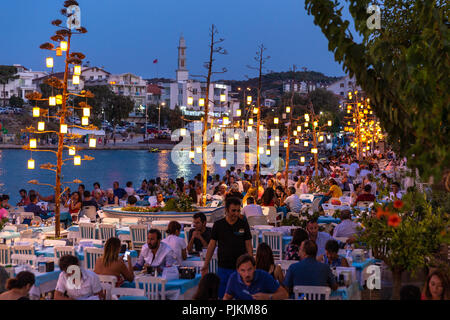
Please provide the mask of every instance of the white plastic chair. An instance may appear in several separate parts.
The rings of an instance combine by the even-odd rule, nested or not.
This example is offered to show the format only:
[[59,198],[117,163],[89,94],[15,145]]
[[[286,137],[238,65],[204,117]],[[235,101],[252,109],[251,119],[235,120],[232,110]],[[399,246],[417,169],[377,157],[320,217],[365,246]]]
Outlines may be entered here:
[[92,222],[96,222],[97,210],[95,206],[86,206],[82,208],[82,216],[88,217],[91,221]]
[[185,226],[184,231],[186,246],[189,244],[189,233],[192,228],[193,227],[186,227]]
[[270,208],[269,206],[269,213],[268,211],[267,221],[269,224],[273,224],[276,226],[278,226],[280,222],[281,224],[281,219],[279,220],[277,220],[278,217],[282,217],[283,213],[284,212],[277,212],[275,207],[271,206]]
[[324,300],[330,300],[331,289],[329,287],[319,286],[294,286],[293,290],[294,292],[295,300],[297,300],[298,299],[300,294],[304,294],[306,300],[323,300],[320,298],[324,297]]
[[120,288],[112,288],[111,293],[113,301],[114,300],[119,300],[118,297],[119,296],[146,297],[145,291],[141,289],[133,288],[124,288],[118,287]]
[[285,274],[287,274],[286,273],[290,266],[290,265],[300,262],[297,260],[276,260],[275,263],[275,265],[279,265]]
[[259,244],[259,231],[255,230],[251,230],[252,240],[253,253],[255,256],[257,248]]
[[12,264],[19,265],[28,265],[35,266],[36,264],[37,258],[35,255],[23,254],[12,254],[11,256],[11,260]]
[[12,254],[27,255],[35,255],[35,250],[34,245],[14,245],[16,246],[12,246],[11,251],[12,249]]
[[265,216],[248,216],[247,219],[249,226],[261,225],[265,225],[268,224],[267,221],[267,217]]
[[75,256],[75,248],[71,246],[56,246],[54,247],[55,257],[55,262],[57,265],[59,258],[60,258],[65,255],[70,255]]
[[85,268],[89,270],[94,270],[97,259],[103,255],[104,251],[104,250],[100,248],[90,247],[85,247],[84,250],[84,258]]
[[135,278],[136,288],[141,288],[142,287],[147,297],[151,300],[166,300],[166,291],[165,287],[167,280],[163,278],[149,276],[145,275],[147,276],[143,276]]
[[99,237],[103,244],[110,238],[115,237],[116,235],[116,226],[111,224],[100,224],[99,227]]
[[218,261],[217,256],[218,255],[214,254],[210,261],[209,266],[209,272],[212,273],[217,273],[218,269]]
[[6,225],[4,226],[2,231],[6,231],[17,232],[17,225]]
[[196,269],[196,273],[199,274],[201,273],[201,268],[203,267],[204,263],[204,261],[187,261],[185,260],[181,262],[181,266],[184,267],[195,267]]
[[112,300],[112,288],[114,288],[115,287],[117,282],[117,278],[116,276],[108,275],[98,275],[99,279],[103,289],[106,291],[105,300]]
[[321,200],[320,196],[319,198],[314,199],[312,204],[311,211],[312,209],[312,214],[319,211],[319,204]]
[[273,254],[275,260],[280,260],[282,256],[282,250],[283,252],[282,244],[283,234],[280,232],[267,232],[267,231],[262,233],[262,242],[263,242],[267,243],[272,250]]
[[131,242],[131,246],[132,250],[139,250],[141,249],[143,245],[147,243],[147,239],[148,227],[147,225],[131,225],[130,228],[130,232],[132,241]]
[[155,229],[159,230],[161,232],[162,238],[161,238],[162,240],[166,238],[167,238],[168,235],[167,230],[167,226],[165,225],[155,225],[153,226],[152,224],[152,228]]
[[322,207],[326,215],[331,216],[332,216],[332,215],[335,211],[334,206],[328,203],[324,203],[323,202]]
[[5,265],[9,265],[11,262],[11,247],[8,245],[4,244],[0,244],[0,265],[4,266]]
[[79,225],[80,239],[96,239],[96,225],[92,223],[80,223]]
[[19,220],[20,224],[23,224],[23,221],[26,219],[30,219],[31,221],[34,217],[34,213],[32,212],[20,212]]
[[339,279],[339,275],[344,272],[348,272],[351,273],[351,277],[350,281],[351,283],[355,282],[357,278],[356,277],[356,268],[354,267],[336,267],[336,274]]
[[22,231],[20,231],[20,238],[23,239],[29,239],[33,237],[33,230],[29,229]]

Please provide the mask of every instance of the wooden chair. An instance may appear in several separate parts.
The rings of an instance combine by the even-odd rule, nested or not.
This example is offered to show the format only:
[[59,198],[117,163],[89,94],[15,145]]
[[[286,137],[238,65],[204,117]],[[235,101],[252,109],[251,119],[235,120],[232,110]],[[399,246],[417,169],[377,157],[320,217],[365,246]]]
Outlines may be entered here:
[[136,288],[141,288],[142,287],[145,293],[149,300],[166,300],[166,291],[165,287],[167,282],[167,280],[163,278],[148,276],[143,276],[141,277],[135,278]]
[[163,225],[156,225],[151,227],[154,229],[156,229],[160,231],[162,236],[162,240],[166,238],[168,235],[167,230],[167,226]]
[[218,261],[217,256],[218,255],[214,254],[210,261],[209,266],[209,272],[212,273],[217,273],[218,269]]
[[268,224],[267,217],[265,216],[249,216],[251,217],[247,217],[247,219],[249,226],[262,225],[266,225]]
[[2,266],[9,265],[11,262],[11,247],[8,245],[4,244],[0,244],[0,265]]
[[116,287],[117,279],[117,277],[116,276],[108,275],[98,275],[99,279],[103,289],[106,291],[105,300],[112,300],[112,288]]
[[82,208],[82,210],[81,215],[87,217],[92,221],[90,222],[95,222],[97,218],[97,210],[95,206],[86,206]]
[[92,247],[85,247],[84,250],[84,258],[85,268],[89,270],[94,270],[97,259],[103,255],[104,251],[103,249]]
[[196,273],[199,274],[201,273],[201,268],[203,267],[204,261],[187,261],[185,260],[181,262],[181,266],[184,267],[195,267],[196,269]]
[[140,250],[147,242],[148,226],[146,225],[132,225],[130,226],[131,242],[131,249],[134,250]]
[[59,257],[60,258],[65,255],[70,255],[75,256],[75,248],[72,246],[55,246],[54,249],[55,264],[58,264]]
[[283,234],[280,232],[267,232],[267,231],[262,233],[262,242],[263,242],[267,243],[272,250],[273,254],[275,260],[280,260],[282,257],[282,253],[283,249],[282,246]]
[[92,223],[80,223],[79,225],[80,239],[96,239],[96,225]]
[[[300,294],[304,294],[305,296],[305,300],[330,300],[331,289],[329,287],[317,286],[294,286],[293,290],[294,292],[295,300],[298,300]],[[324,299],[321,298],[324,297]]]
[[[140,300],[148,300],[144,290],[135,288],[124,288],[118,287],[120,288],[112,288],[111,292],[112,298],[112,300],[121,300],[119,297],[142,298],[146,298],[144,299],[139,299]],[[122,299],[125,300],[129,300],[127,299]],[[133,300],[137,300],[137,299],[133,299]]]
[[116,235],[116,226],[111,224],[100,224],[99,227],[99,237],[103,244],[110,238],[115,237]]

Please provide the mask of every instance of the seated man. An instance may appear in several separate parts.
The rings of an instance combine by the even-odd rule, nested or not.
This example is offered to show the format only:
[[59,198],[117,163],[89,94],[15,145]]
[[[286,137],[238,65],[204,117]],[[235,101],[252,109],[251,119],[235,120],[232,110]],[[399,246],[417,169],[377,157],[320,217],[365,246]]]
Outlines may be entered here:
[[127,202],[128,202],[128,206],[133,207],[135,207],[138,200],[137,199],[134,195],[130,195],[132,196],[129,196]]
[[200,252],[208,247],[209,242],[211,238],[211,228],[207,227],[206,224],[207,219],[204,213],[200,212],[193,215],[193,222],[194,228],[189,231],[188,237],[189,242],[187,246],[187,252],[191,253],[195,251],[196,252]]
[[302,203],[297,194],[296,195],[296,191],[295,187],[289,187],[288,190],[288,197],[284,200],[284,204],[286,204],[291,212],[299,213],[302,207]]
[[161,241],[162,237],[161,232],[156,229],[151,229],[148,234],[147,243],[143,246],[141,251],[137,262],[133,268],[135,270],[141,270],[144,268],[152,267],[157,269],[158,274],[161,274],[163,270],[166,266],[171,266],[175,264],[176,260],[175,254],[169,245]]
[[84,199],[82,202],[82,208],[88,206],[95,206],[97,211],[99,210],[97,202],[94,200],[91,194],[91,192],[86,190],[85,192],[84,190]]
[[333,234],[333,238],[340,237],[345,237],[350,238],[355,236],[358,232],[358,224],[352,221],[351,218],[351,214],[349,210],[343,210],[340,217],[341,221],[335,228]]
[[160,192],[158,193],[157,194],[157,206],[160,207],[164,207],[165,205],[163,194]]
[[247,200],[247,204],[242,210],[242,215],[243,215],[248,218],[248,217],[253,216],[264,216],[261,206],[254,203],[255,201],[253,197],[248,197]]
[[357,197],[354,203],[354,206],[356,206],[359,201],[368,201],[372,202],[375,201],[375,197],[371,192],[372,187],[370,186],[372,185],[368,184],[364,186],[364,192],[357,196]]
[[[35,216],[37,216],[41,217],[41,219],[45,220],[53,216],[51,215],[50,215],[39,207],[37,204],[38,200],[36,194],[32,194],[30,197],[30,204],[25,207],[24,211],[27,212],[33,212]],[[24,219],[23,223],[26,224],[30,224],[32,220],[28,219]]]
[[256,270],[256,261],[250,254],[243,254],[238,258],[236,263],[237,271],[236,271],[230,275],[223,300],[229,300],[233,299],[242,300],[280,300],[288,298],[288,294],[284,288],[267,272],[263,270]]
[[319,228],[317,219],[312,219],[308,221],[306,229],[309,235],[309,239],[315,242],[319,256],[325,254],[325,246],[327,241],[330,240],[334,240],[332,236],[329,234],[325,232],[319,232]]
[[291,265],[288,269],[283,285],[289,292],[293,292],[294,286],[329,286],[332,290],[336,290],[338,287],[335,277],[330,269],[329,265],[316,261],[317,251],[317,245],[312,240],[306,240],[301,243],[299,254],[300,252],[301,261]]

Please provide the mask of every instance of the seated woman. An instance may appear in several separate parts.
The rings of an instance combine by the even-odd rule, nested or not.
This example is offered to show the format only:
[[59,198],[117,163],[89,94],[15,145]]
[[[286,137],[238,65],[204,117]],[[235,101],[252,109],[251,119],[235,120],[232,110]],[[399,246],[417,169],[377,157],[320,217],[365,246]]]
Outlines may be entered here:
[[113,189],[109,188],[111,189],[107,189],[107,198],[105,204],[111,205],[115,205],[117,206],[119,205],[119,201],[118,197],[114,195],[114,193]]
[[133,268],[131,263],[131,259],[128,259],[128,267],[124,262],[122,257],[119,257],[121,246],[121,242],[118,238],[112,237],[107,240],[104,247],[104,252],[103,256],[97,259],[95,267],[94,272],[99,275],[112,275],[117,277],[117,281],[116,286],[118,287],[122,285],[125,280],[131,282],[134,280]]
[[273,254],[272,250],[269,245],[263,242],[259,244],[256,253],[256,269],[264,270],[265,271],[272,275],[274,279],[278,281],[280,284],[283,283],[284,279],[283,271],[279,265],[275,265]]
[[421,300],[450,300],[450,282],[447,275],[443,271],[437,270],[429,274],[426,281],[425,286],[423,290]]
[[[62,272],[60,274],[56,286],[54,298],[56,300],[87,300],[85,299],[93,300],[104,299],[104,293],[98,275],[92,271],[79,267],[79,261],[76,256],[68,255],[64,255],[59,260],[59,266]],[[78,267],[81,277],[79,290],[74,285],[70,285],[70,278],[76,271]]]
[[291,241],[286,247],[284,260],[301,260],[299,253],[300,247],[302,242],[305,240],[309,239],[308,233],[303,229],[299,228],[294,231],[293,237]]
[[339,246],[338,242],[335,240],[328,240],[325,246],[326,254],[320,257],[318,257],[318,260],[322,262],[330,265],[330,267],[349,267],[349,265],[347,261],[344,257],[340,258],[338,254]]
[[171,221],[168,226],[167,232],[168,236],[161,242],[163,242],[170,246],[175,254],[176,258],[178,264],[181,265],[182,261],[187,259],[186,243],[184,239],[180,237],[181,229],[181,224],[176,221]]
[[275,192],[273,188],[266,188],[262,196],[261,201],[261,206],[267,206],[265,207],[274,206],[275,204]]
[[218,300],[219,298],[218,296],[220,283],[220,279],[216,274],[212,273],[208,273],[201,279],[198,285],[198,289],[193,298],[193,300]]
[[336,181],[337,180],[331,179],[329,181],[330,187],[329,191],[326,193],[324,193],[324,195],[323,202],[321,203],[325,202],[332,198],[338,198],[342,197],[343,194],[341,189]]
[[31,288],[35,282],[35,276],[33,273],[26,271],[22,271],[14,278],[8,279],[6,286],[7,291],[0,294],[0,300],[29,300],[28,295]]
[[66,203],[64,206],[65,208],[69,208],[69,214],[71,215],[72,219],[73,222],[77,222],[78,218],[78,215],[80,211],[82,203],[80,198],[81,198],[78,192],[73,192],[70,198]]

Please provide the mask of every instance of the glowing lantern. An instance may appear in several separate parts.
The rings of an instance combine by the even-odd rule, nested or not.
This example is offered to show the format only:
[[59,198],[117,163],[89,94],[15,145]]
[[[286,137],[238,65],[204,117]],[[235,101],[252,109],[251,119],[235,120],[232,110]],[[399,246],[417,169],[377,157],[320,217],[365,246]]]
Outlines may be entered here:
[[317,154],[318,151],[317,148],[312,148],[311,151],[311,153],[316,154]]
[[271,152],[270,153],[270,149],[267,149],[266,151],[266,155],[270,156]]
[[38,122],[38,131],[44,131],[45,129],[45,122]]
[[75,147],[70,147],[69,150],[69,152],[68,152],[70,156],[74,156],[76,154],[76,150]]
[[74,165],[81,165],[81,156],[77,155],[79,156],[75,156],[74,159]]
[[89,146],[90,148],[94,148],[96,147],[96,143],[97,139],[93,138],[90,138],[89,141]]
[[56,95],[55,99],[56,97],[56,104],[58,105],[62,105],[62,95]]
[[62,56],[62,51],[60,47],[56,48],[56,56]]
[[286,113],[290,113],[291,109],[290,106],[287,106],[286,109]]
[[216,132],[214,135],[214,140],[215,142],[219,142],[220,140],[220,134]]
[[220,100],[221,102],[225,102],[226,100],[226,96],[227,95],[224,94],[220,95]]
[[87,126],[89,124],[89,120],[88,117],[82,117],[82,119],[81,123],[83,126]]
[[50,58],[46,58],[46,64],[47,68],[53,68],[54,64],[54,61],[52,57],[48,57]]
[[194,159],[195,155],[194,151],[189,151],[189,157],[190,159]]
[[305,161],[305,157],[301,156],[303,157],[300,157],[300,162],[304,163]]
[[199,106],[202,106],[202,108],[205,104],[205,99],[204,98],[200,98],[199,101]]
[[274,124],[278,124],[279,123],[279,119],[280,118],[276,117],[274,119]]
[[328,126],[332,126],[332,121],[330,119],[328,122]]
[[33,110],[33,117],[39,117],[40,115],[40,108],[36,107],[34,107]]
[[200,147],[196,147],[196,152],[198,153],[202,153],[202,148]]
[[308,147],[309,145],[308,141],[304,141],[304,147]]
[[74,75],[81,75],[81,66],[77,65],[78,66],[74,66]]
[[90,108],[83,108],[83,116],[86,117],[90,117]]
[[287,148],[288,146],[288,141],[284,141],[284,147]]
[[275,142],[272,138],[269,143],[271,145],[269,146],[274,146],[275,144]]
[[35,160],[31,159],[29,160],[28,161],[28,169],[32,170],[35,169]]
[[181,128],[180,131],[180,136],[186,136],[186,128]]
[[299,138],[295,139],[295,144],[299,144],[299,139],[297,139]]
[[189,105],[193,105],[193,97],[188,97],[187,100],[187,104]]
[[60,127],[60,133],[64,134],[68,133],[67,132],[68,127],[67,124],[61,124]]
[[254,121],[253,118],[250,118],[248,122],[250,125],[253,125]]
[[226,159],[221,159],[220,166],[222,167],[226,167],[227,163]]
[[50,96],[49,99],[49,106],[56,106],[56,97],[54,96]]
[[67,51],[68,47],[68,43],[65,41],[61,41],[60,43],[60,47],[62,51]]
[[72,82],[74,85],[78,85],[80,82],[80,76],[76,75],[73,75],[73,79]]
[[236,111],[236,116],[240,117],[241,115],[241,111],[242,110],[238,109]]
[[35,139],[30,139],[30,143],[29,141],[30,148],[34,149],[37,148],[37,140]]
[[253,112],[254,114],[258,114],[259,109],[256,107],[253,109]]

